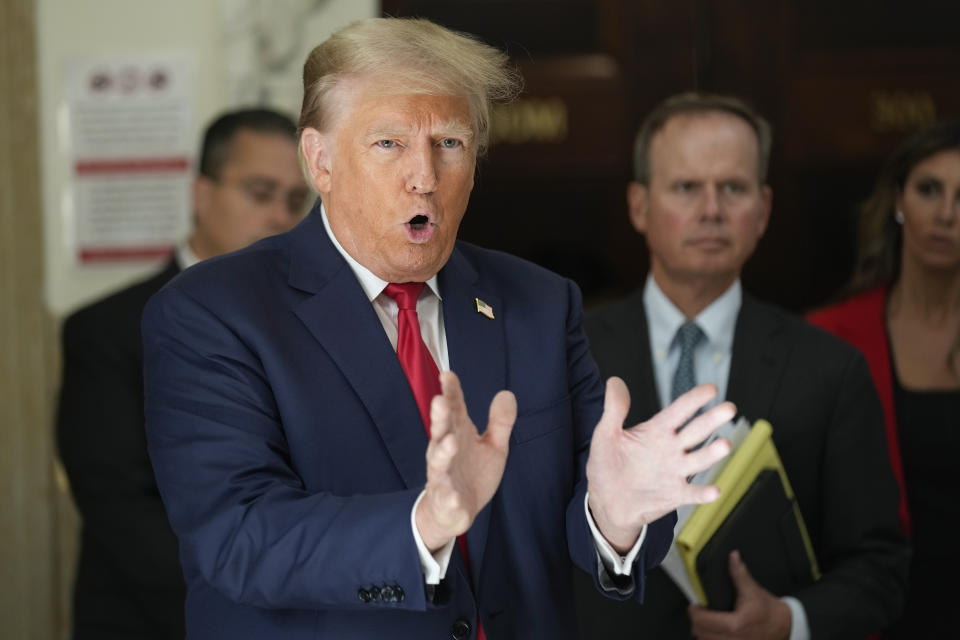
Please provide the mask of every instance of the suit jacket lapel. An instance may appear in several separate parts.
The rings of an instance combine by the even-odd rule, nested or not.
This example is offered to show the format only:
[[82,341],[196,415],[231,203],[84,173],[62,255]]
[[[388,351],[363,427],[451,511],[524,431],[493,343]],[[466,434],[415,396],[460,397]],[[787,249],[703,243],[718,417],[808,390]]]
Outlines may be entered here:
[[597,316],[588,316],[586,324],[593,347],[604,376],[619,376],[625,381],[631,396],[631,404],[625,426],[629,427],[648,419],[661,409],[650,349],[649,326],[643,303],[643,288],[632,294],[608,313]]
[[628,422],[628,426],[632,426],[641,420],[645,420],[662,409],[658,391],[656,387],[656,376],[654,370],[650,345],[649,326],[642,300],[642,288],[641,295],[636,296],[634,305],[632,305],[629,320],[638,329],[631,333],[636,337],[631,346],[637,355],[635,361],[642,364],[642,370],[637,370],[635,379],[628,381],[628,388],[638,395],[635,401],[638,408],[643,409],[643,414],[632,422]]
[[330,242],[317,209],[291,233],[291,261],[289,283],[294,287],[313,294],[295,306],[294,311],[310,332],[336,364],[366,408],[406,486],[412,488],[425,484],[425,454],[427,440],[413,394],[393,349],[373,308],[352,271]]
[[[468,413],[481,433],[486,429],[489,405],[494,395],[506,387],[506,349],[503,320],[503,314],[507,312],[495,291],[478,285],[478,272],[459,249],[455,250],[437,278],[443,300],[443,312],[451,370],[458,375],[464,392]],[[478,515],[468,533],[468,544],[474,589],[478,587],[489,528],[492,500]],[[491,319],[478,312],[476,298],[492,307],[495,318]]]
[[[333,246],[325,231],[318,208],[289,235],[291,244],[290,286],[312,294],[295,306],[294,311],[348,380],[370,415],[406,485],[411,488],[425,484],[425,454],[427,439],[412,392],[376,314],[351,270]],[[460,378],[469,415],[482,433],[486,427],[489,404],[496,392],[506,387],[506,347],[501,314],[504,310],[499,295],[478,285],[478,273],[462,253],[456,248],[438,277],[451,368]],[[467,534],[474,588],[478,588],[492,507],[489,503],[478,515]],[[490,305],[497,316],[492,320],[476,311],[476,297]]]
[[771,413],[788,354],[789,346],[781,337],[782,322],[766,307],[758,302],[751,296],[744,294],[743,303],[736,324],[727,394],[727,398],[737,405],[739,414],[751,421],[768,417]]

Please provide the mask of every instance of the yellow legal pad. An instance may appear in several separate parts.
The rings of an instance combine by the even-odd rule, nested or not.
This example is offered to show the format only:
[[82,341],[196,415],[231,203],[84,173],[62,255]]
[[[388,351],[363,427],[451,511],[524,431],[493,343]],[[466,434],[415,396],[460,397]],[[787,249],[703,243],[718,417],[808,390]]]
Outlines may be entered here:
[[820,573],[809,536],[787,475],[772,440],[772,425],[764,420],[758,420],[714,481],[721,491],[720,497],[712,503],[697,506],[676,538],[676,544],[692,586],[701,603],[713,609],[732,610],[735,599],[735,591],[728,572],[728,555],[737,548],[755,580],[777,596],[782,595],[819,579]]

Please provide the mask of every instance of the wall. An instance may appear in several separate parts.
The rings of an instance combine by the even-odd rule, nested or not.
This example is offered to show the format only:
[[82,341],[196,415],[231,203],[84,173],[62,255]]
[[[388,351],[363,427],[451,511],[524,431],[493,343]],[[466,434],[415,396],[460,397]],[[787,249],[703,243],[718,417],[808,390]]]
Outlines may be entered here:
[[[263,20],[276,36],[278,29],[287,29],[298,45],[288,66],[295,85],[307,51],[344,23],[380,12],[378,0],[285,0],[280,4],[258,0],[225,0],[201,2],[174,0],[151,2],[144,0],[37,0],[37,65],[39,74],[45,235],[46,302],[58,316],[157,267],[151,263],[116,266],[76,267],[70,248],[69,227],[62,212],[65,188],[70,177],[69,164],[64,157],[65,70],[67,62],[77,56],[175,52],[185,52],[194,59],[193,139],[216,112],[250,98],[230,84],[240,78],[237,63],[256,54],[236,41],[231,26],[237,16]],[[277,19],[288,11],[307,15],[306,20],[281,22]],[[281,107],[295,113],[299,102],[284,96]]]
[[49,433],[52,326],[39,294],[42,287],[42,227],[39,212],[39,190],[36,132],[36,77],[33,50],[33,0],[13,0],[0,3],[0,301],[0,418],[0,638],[50,638],[56,625],[54,523],[51,452]]

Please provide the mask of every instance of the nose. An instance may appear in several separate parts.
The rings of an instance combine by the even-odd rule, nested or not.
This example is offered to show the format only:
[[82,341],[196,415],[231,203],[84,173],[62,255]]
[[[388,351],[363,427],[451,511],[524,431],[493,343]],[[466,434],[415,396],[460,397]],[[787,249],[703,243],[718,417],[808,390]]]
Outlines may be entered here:
[[945,199],[943,205],[939,207],[936,216],[936,220],[941,224],[947,226],[951,226],[960,220],[960,192],[954,197]]
[[722,212],[720,198],[717,186],[709,183],[703,191],[703,198],[701,214],[704,219],[715,220],[720,219]]
[[433,193],[438,187],[438,178],[434,158],[434,151],[433,146],[428,140],[415,145],[411,145],[406,151],[405,178],[407,191],[412,193],[425,194]]

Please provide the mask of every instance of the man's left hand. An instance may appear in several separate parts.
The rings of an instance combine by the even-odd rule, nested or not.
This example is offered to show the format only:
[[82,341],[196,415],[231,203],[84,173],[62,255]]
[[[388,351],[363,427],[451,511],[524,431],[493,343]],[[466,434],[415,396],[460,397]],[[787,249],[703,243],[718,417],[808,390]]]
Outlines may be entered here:
[[698,605],[690,605],[689,610],[693,636],[699,640],[732,639],[744,640],[753,639],[761,640],[778,639],[786,640],[790,635],[792,618],[789,607],[782,600],[765,589],[753,579],[738,552],[734,551],[730,554],[729,566],[730,574],[737,592],[735,608],[732,612],[713,611]]

